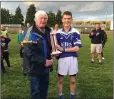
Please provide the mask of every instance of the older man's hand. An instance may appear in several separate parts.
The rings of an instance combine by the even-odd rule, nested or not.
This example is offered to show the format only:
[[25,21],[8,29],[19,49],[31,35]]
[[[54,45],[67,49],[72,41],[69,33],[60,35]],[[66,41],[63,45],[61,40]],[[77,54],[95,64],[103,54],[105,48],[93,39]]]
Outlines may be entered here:
[[53,60],[48,60],[47,58],[46,62],[45,67],[49,67],[53,64]]

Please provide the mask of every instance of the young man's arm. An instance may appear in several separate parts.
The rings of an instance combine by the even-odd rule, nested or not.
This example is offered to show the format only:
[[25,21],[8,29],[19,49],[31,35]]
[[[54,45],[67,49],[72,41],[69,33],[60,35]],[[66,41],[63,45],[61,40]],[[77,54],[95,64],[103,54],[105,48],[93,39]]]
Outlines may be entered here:
[[78,52],[79,50],[79,46],[75,46],[75,47],[65,49],[65,52]]
[[57,44],[56,47],[59,51],[64,52],[78,52],[79,50],[79,46],[76,46],[71,48],[67,48],[65,49],[61,47],[61,46]]

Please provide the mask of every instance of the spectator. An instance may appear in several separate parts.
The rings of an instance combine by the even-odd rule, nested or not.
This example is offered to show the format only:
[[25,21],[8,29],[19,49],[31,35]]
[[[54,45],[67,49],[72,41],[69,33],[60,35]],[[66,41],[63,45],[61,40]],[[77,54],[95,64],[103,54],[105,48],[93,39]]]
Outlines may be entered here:
[[23,30],[23,28],[20,28],[19,32],[17,36],[17,41],[20,46],[20,57],[23,58],[23,49],[22,42],[23,38],[22,40]]
[[4,26],[5,25],[1,25],[1,36],[7,36],[8,34],[7,28],[6,30]]
[[59,25],[57,24],[55,24],[54,32],[55,30],[57,32],[59,29]]
[[104,33],[104,38],[102,42],[102,49],[101,56],[102,54],[102,59],[106,59],[104,58],[103,49],[104,48],[106,41],[107,43],[107,38],[108,40],[106,32],[105,32],[103,28],[102,32]]
[[94,63],[95,57],[95,51],[98,55],[99,63],[102,64],[102,54],[101,56],[102,49],[102,45],[105,39],[104,36],[104,32],[105,31],[101,30],[101,28],[99,23],[97,23],[94,30],[92,30],[89,36],[91,39],[91,54],[92,56],[91,63]]
[[27,23],[27,27],[30,27],[30,23]]
[[8,45],[11,40],[6,34],[6,36],[2,35],[0,36],[1,38],[1,47],[2,61],[2,67],[4,68],[3,72],[5,70],[3,62],[4,58],[6,62],[8,67],[10,67],[9,55],[8,46]]

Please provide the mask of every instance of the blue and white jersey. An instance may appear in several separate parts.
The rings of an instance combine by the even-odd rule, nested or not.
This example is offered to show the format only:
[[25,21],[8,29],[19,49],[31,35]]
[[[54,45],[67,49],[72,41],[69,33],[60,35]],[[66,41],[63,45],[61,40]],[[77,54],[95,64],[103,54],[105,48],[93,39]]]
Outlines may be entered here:
[[[57,41],[59,45],[63,48],[71,48],[77,46],[81,47],[82,46],[81,43],[80,34],[76,29],[71,27],[69,31],[70,32],[65,33],[64,29],[62,28],[57,31],[56,34]],[[58,58],[71,57],[69,56],[77,57],[77,53],[75,52],[64,52],[60,54]]]

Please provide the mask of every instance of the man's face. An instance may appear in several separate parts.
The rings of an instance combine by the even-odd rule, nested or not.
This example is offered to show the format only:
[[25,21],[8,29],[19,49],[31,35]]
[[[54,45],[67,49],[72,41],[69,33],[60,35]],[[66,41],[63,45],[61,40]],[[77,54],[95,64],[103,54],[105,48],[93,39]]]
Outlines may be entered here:
[[100,25],[98,24],[96,24],[96,27],[95,27],[97,31],[100,27]]
[[27,27],[30,27],[30,25],[31,24],[27,23]]
[[1,30],[4,30],[5,29],[4,26],[1,25]]
[[47,16],[45,15],[41,15],[37,18],[36,22],[36,26],[40,28],[44,28],[46,26],[47,22]]
[[72,17],[69,15],[63,15],[62,21],[63,23],[64,28],[65,27],[69,27],[70,26],[72,21]]

